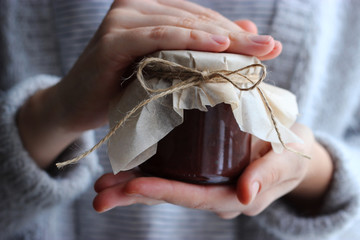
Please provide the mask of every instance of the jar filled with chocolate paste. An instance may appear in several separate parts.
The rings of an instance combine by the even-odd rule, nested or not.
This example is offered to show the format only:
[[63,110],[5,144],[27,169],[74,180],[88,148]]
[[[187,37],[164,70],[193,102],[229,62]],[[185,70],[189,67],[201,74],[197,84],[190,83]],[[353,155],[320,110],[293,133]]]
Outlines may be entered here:
[[151,158],[141,165],[140,169],[147,174],[160,177],[198,184],[218,184],[235,182],[245,167],[249,164],[250,158],[251,135],[240,130],[231,110],[231,106],[227,104],[222,103],[213,107],[209,107],[207,112],[196,110],[184,110],[184,122],[173,130],[166,136],[158,142],[157,153]]
[[[257,58],[248,56],[226,53],[215,53],[181,50],[157,51],[144,58],[139,64],[134,76],[134,81],[129,81],[126,89],[114,101],[109,114],[110,126],[112,130],[108,145],[108,152],[112,168],[115,174],[121,171],[126,171],[140,166],[143,172],[149,175],[198,184],[219,184],[235,182],[250,161],[251,140],[252,136],[271,143],[275,152],[282,150],[280,134],[284,143],[301,141],[289,128],[295,121],[298,114],[295,94],[262,82],[266,76],[266,69]],[[278,129],[274,124],[275,116]]]

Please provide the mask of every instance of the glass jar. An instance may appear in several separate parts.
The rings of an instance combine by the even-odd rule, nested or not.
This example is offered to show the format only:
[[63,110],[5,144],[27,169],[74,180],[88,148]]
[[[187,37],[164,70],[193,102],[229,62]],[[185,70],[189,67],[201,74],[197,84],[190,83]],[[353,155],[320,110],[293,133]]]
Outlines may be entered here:
[[222,103],[213,107],[209,107],[207,112],[196,110],[184,110],[184,122],[173,130],[165,137],[158,142],[157,153],[151,158],[144,163],[140,165],[140,169],[146,173],[155,176],[199,184],[209,184],[232,183],[238,178],[244,168],[249,164],[250,158],[251,135],[241,131],[233,115],[230,105]]

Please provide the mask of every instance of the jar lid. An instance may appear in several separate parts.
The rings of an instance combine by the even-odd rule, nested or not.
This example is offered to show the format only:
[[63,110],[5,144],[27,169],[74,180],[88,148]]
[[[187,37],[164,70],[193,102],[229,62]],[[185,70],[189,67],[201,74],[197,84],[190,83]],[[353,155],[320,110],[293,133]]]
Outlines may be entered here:
[[[218,71],[223,70],[234,71],[240,68],[246,67],[251,64],[258,64],[262,62],[255,57],[242,55],[238,54],[226,53],[219,53],[207,52],[195,51],[173,50],[168,50],[164,51],[158,51],[148,56],[162,59],[179,64],[183,66],[195,69],[201,71],[207,70],[210,71]],[[259,74],[261,70],[260,68],[249,68],[240,73],[245,74]]]

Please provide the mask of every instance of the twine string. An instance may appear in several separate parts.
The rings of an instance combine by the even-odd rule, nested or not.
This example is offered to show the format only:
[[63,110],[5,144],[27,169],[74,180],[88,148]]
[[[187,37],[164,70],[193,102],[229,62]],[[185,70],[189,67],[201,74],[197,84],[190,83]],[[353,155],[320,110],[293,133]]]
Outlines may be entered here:
[[[215,83],[228,82],[241,91],[250,91],[256,88],[259,93],[269,114],[278,138],[282,146],[287,150],[295,153],[309,159],[309,157],[286,146],[280,133],[274,113],[264,93],[259,86],[266,77],[266,67],[262,64],[258,63],[249,65],[239,69],[232,71],[223,70],[219,71],[201,71],[187,67],[165,60],[157,58],[146,58],[139,63],[137,73],[136,72],[137,79],[142,87],[150,96],[150,97],[142,101],[132,109],[120,120],[110,130],[101,140],[90,149],[75,158],[62,162],[56,163],[57,168],[61,168],[68,165],[76,163],[93,152],[111,138],[122,125],[140,109],[150,103],[173,93],[179,91],[195,86],[199,86],[205,83]],[[151,76],[145,77],[144,74],[146,68],[155,74],[154,77],[164,79],[168,78],[181,80],[180,82],[166,88],[157,89],[150,87],[147,83]],[[255,67],[260,67],[262,71],[258,79],[254,81],[241,72]],[[232,76],[238,77],[252,84],[248,87],[241,87],[236,81],[232,80]]]

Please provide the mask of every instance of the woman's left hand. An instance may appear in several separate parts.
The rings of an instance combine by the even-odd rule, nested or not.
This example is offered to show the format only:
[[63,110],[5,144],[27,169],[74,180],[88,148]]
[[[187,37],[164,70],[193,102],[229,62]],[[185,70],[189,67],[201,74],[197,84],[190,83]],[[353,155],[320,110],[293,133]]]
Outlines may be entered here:
[[332,163],[328,154],[322,146],[316,142],[311,131],[303,125],[295,124],[292,129],[296,134],[304,140],[304,144],[289,144],[289,147],[312,157],[310,160],[288,151],[278,154],[273,151],[268,143],[260,142],[253,150],[253,160],[240,176],[236,185],[197,185],[154,177],[144,177],[135,171],[122,172],[116,175],[110,174],[103,175],[95,184],[97,195],[94,200],[94,208],[101,213],[117,206],[126,206],[138,203],[151,205],[165,202],[190,208],[212,211],[224,219],[230,219],[242,214],[253,216],[261,212],[274,201],[283,196],[287,195],[296,201],[298,199],[311,201],[320,199],[328,187],[332,174]]

